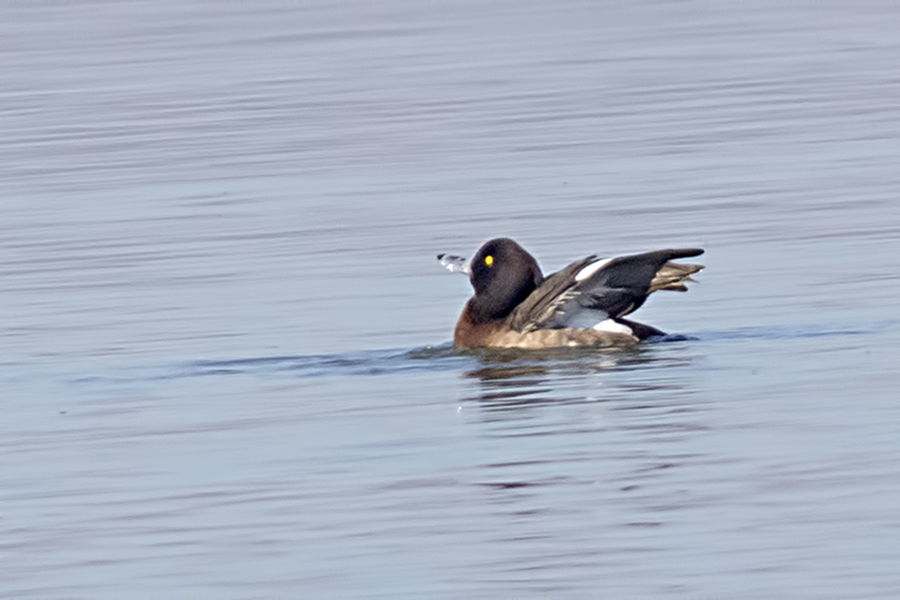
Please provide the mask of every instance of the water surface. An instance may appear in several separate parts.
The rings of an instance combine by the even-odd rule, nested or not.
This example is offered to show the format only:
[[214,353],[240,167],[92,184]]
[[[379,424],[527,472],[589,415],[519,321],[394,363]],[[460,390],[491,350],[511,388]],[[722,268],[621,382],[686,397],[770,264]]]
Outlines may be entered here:
[[[2,8],[0,96],[0,425],[0,596],[15,597],[815,597],[896,597],[900,592],[900,433],[899,372],[900,124],[900,11],[886,3],[762,7],[722,4],[555,2],[516,7],[478,1],[420,5],[344,2],[315,5],[95,1],[15,3]],[[453,324],[470,290],[464,278],[447,274],[433,259],[438,252],[471,253],[486,239],[502,235],[520,240],[549,272],[587,254],[609,255],[672,246],[703,246],[707,268],[689,294],[658,294],[640,312],[642,320],[684,337],[625,351],[534,354],[456,353],[450,347]]]

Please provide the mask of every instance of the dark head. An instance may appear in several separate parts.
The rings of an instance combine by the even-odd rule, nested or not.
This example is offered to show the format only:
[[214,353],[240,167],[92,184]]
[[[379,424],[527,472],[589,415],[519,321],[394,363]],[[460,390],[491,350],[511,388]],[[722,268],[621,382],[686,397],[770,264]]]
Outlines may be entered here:
[[478,251],[470,262],[470,280],[475,290],[475,296],[470,302],[471,317],[475,323],[483,323],[502,319],[507,316],[535,290],[544,277],[535,259],[516,242],[507,238],[498,238],[486,242]]

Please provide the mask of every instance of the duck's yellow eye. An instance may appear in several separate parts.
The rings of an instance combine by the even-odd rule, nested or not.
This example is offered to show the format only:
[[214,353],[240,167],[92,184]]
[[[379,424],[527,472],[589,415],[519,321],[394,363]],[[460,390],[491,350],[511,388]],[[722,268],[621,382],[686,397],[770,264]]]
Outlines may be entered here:
[[490,267],[492,266],[494,262],[494,257],[491,255],[489,255],[485,257],[484,262],[486,266]]

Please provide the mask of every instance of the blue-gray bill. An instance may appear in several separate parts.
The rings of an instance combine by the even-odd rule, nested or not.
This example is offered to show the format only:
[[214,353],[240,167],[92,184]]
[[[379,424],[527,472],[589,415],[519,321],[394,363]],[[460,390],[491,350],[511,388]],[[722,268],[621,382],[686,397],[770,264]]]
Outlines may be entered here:
[[468,275],[470,272],[468,259],[464,257],[454,255],[442,254],[438,254],[437,257],[439,263],[451,272],[458,273],[462,273]]

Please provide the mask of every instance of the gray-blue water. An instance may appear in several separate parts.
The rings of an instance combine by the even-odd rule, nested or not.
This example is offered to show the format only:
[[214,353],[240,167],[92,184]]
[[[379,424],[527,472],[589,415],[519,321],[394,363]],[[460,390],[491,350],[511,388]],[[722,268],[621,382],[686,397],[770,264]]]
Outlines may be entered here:
[[[894,598],[900,596],[900,38],[900,7],[887,3],[500,2],[190,3],[156,1],[4,2],[0,14],[0,592],[3,598],[523,597]],[[449,349],[454,322],[471,288],[435,263],[437,252],[467,253],[500,234],[518,239],[549,272],[590,253],[608,255],[684,245],[705,247],[707,268],[689,294],[657,294],[636,317],[689,339],[623,351],[527,356],[460,355]]]

